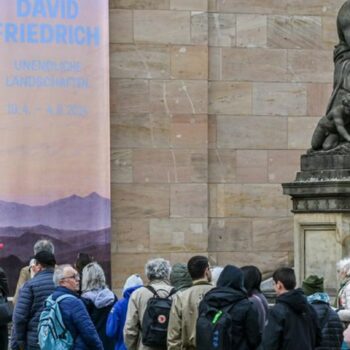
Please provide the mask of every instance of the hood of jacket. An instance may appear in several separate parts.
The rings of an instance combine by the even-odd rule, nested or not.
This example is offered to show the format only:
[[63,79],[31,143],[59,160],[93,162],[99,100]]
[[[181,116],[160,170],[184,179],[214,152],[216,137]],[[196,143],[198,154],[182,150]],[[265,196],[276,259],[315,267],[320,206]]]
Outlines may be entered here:
[[245,292],[246,292],[245,288],[244,287],[244,280],[243,273],[238,267],[231,265],[230,265],[225,266],[225,267],[221,273],[219,278],[217,282],[217,287],[227,287]]
[[106,307],[114,303],[115,299],[115,295],[114,294],[111,290],[107,288],[97,290],[93,290],[86,292],[83,293],[82,296],[84,298],[91,301],[95,306],[98,309]]
[[307,300],[310,304],[317,303],[324,303],[329,304],[330,302],[330,298],[328,294],[323,292],[324,293],[318,292],[311,295],[307,296]]
[[220,308],[224,307],[229,304],[235,304],[242,300],[247,299],[247,294],[243,286],[243,274],[241,270],[237,267],[232,265],[227,265],[221,273],[219,278],[217,282],[217,287],[212,289],[206,294],[205,299],[208,304],[215,307]]
[[139,288],[143,286],[144,285],[137,285],[139,286],[134,286],[126,289],[123,293],[123,296],[125,299],[129,299],[132,293]]
[[177,291],[186,289],[192,286],[192,279],[188,271],[187,264],[178,263],[173,265],[170,275],[170,282],[171,284],[176,290]]
[[234,305],[244,299],[248,300],[246,293],[241,290],[236,290],[229,287],[216,287],[207,292],[204,298],[205,302],[209,305],[214,307],[220,309],[228,305]]
[[278,296],[276,300],[276,303],[282,303],[287,305],[294,311],[299,314],[303,313],[304,312],[308,309],[308,303],[306,298],[301,288],[297,289],[295,289],[282,294],[282,295]]

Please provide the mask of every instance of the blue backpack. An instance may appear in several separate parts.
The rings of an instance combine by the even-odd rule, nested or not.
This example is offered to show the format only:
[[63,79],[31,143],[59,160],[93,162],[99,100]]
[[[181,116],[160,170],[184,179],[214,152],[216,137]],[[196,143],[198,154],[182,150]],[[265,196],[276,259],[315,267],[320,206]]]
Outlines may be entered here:
[[53,300],[51,294],[46,300],[44,309],[40,316],[38,328],[38,335],[39,345],[41,350],[71,350],[73,347],[73,338],[71,334],[65,326],[63,322],[61,312],[59,306],[60,301],[66,298],[76,298],[72,295],[66,294],[59,297],[55,300]]

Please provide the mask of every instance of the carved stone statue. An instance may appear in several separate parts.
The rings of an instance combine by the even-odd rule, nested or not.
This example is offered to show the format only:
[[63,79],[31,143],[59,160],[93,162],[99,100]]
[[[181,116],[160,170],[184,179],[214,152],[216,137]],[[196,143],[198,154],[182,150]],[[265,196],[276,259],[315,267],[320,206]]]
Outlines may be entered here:
[[311,145],[313,151],[328,151],[340,147],[345,146],[347,152],[350,152],[350,133],[349,135],[350,127],[350,0],[347,0],[339,10],[337,18],[337,27],[339,42],[334,51],[334,78],[333,91],[329,101],[325,116],[321,118],[313,134]]
[[313,134],[311,144],[313,150],[322,150],[327,151],[336,147],[342,142],[345,141],[350,142],[350,136],[347,129],[350,123],[350,93],[347,93],[343,98],[340,105],[335,105],[331,109],[326,116],[322,117],[317,126]]

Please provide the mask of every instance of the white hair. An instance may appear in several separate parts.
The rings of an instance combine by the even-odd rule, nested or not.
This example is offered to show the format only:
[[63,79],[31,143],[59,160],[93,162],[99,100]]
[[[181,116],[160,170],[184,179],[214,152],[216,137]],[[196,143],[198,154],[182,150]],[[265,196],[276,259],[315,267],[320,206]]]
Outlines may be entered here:
[[350,258],[346,257],[348,258],[341,259],[336,265],[338,271],[340,272],[344,272],[347,276],[350,275]]
[[96,262],[91,262],[83,268],[82,273],[82,285],[81,283],[82,288],[81,288],[83,292],[87,292],[88,291],[101,289],[106,287],[106,280],[104,272],[101,266]]
[[145,266],[145,273],[148,279],[151,281],[156,279],[163,280],[169,279],[171,268],[170,262],[162,258],[157,258],[148,261]]
[[43,251],[50,252],[48,253],[54,254],[54,250],[55,251],[53,243],[49,240],[40,240],[35,243],[33,248],[34,254],[35,255],[40,252]]
[[220,275],[224,268],[220,266],[216,266],[212,268],[211,271],[212,278],[211,281],[214,286],[216,286],[218,280],[220,276]]
[[56,287],[60,285],[60,281],[65,277],[64,272],[65,269],[69,267],[73,268],[71,265],[67,264],[64,264],[56,266],[55,271],[54,269],[53,280],[54,284]]

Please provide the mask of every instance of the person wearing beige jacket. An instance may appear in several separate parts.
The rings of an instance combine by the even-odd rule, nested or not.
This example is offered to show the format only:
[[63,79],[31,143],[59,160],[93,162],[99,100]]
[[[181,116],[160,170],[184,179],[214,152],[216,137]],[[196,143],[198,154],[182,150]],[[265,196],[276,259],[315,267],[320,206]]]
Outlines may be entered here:
[[211,274],[209,266],[208,258],[203,256],[193,256],[188,263],[188,270],[193,282],[193,286],[184,291],[178,292],[174,297],[170,313],[168,329],[167,344],[167,350],[196,350],[196,323],[198,316],[198,307],[200,302],[208,291],[213,288],[211,281]]
[[[160,350],[158,349],[153,349],[143,344],[141,339],[142,337],[142,332],[141,327],[143,318],[147,305],[148,300],[153,296],[152,292],[149,289],[141,287],[132,293],[129,301],[128,308],[124,330],[124,342],[128,350]],[[149,281],[148,285],[152,286],[161,297],[167,297],[173,288],[168,283],[170,272],[170,263],[166,260],[159,258],[148,261],[145,267],[145,273]]]

